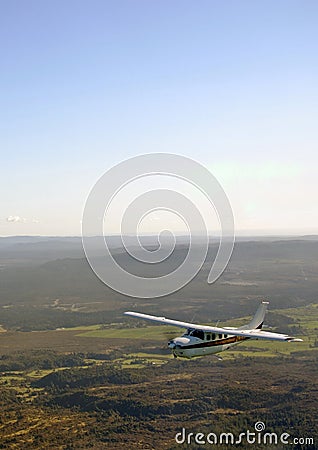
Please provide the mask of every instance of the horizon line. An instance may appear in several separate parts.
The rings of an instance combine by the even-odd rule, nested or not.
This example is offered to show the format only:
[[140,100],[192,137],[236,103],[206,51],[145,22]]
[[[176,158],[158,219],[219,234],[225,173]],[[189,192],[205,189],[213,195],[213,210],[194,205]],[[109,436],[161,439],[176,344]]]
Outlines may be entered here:
[[[254,230],[249,231],[239,230],[235,235],[235,237],[307,237],[318,236],[318,232],[304,233],[300,231],[298,232],[293,231],[287,232],[279,232],[279,231],[270,233]],[[44,234],[23,234],[19,235],[13,234],[11,235],[0,235],[0,238],[77,238],[82,239],[82,235],[72,234],[66,235]],[[119,233],[110,233],[106,235],[98,235],[84,236],[87,238],[106,237],[119,237],[123,235]],[[150,232],[137,235],[140,236],[153,236],[157,237],[159,233]],[[174,235],[178,237],[189,237],[189,234],[181,233],[175,233]],[[201,233],[191,235],[194,237],[203,237],[206,235]],[[213,234],[208,232],[207,237],[219,236],[220,233]],[[126,233],[125,236],[136,236],[136,234],[132,233]]]

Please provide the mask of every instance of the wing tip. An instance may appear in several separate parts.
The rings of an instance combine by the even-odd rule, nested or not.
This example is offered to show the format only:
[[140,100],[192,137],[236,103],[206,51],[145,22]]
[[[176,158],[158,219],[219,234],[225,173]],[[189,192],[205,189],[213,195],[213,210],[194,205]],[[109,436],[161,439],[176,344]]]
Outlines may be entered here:
[[299,338],[291,337],[286,338],[286,341],[289,342],[303,342],[303,339]]

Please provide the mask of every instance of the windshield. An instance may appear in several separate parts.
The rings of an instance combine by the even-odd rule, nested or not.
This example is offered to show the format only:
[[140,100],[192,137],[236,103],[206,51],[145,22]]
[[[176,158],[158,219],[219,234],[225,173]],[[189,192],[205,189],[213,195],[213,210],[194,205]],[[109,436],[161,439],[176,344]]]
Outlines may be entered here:
[[192,332],[193,331],[195,331],[193,329],[189,328],[189,330],[188,328],[184,334],[184,336],[190,336]]
[[191,331],[190,335],[193,337],[200,338],[198,339],[204,340],[204,332],[201,330],[200,330],[195,329]]

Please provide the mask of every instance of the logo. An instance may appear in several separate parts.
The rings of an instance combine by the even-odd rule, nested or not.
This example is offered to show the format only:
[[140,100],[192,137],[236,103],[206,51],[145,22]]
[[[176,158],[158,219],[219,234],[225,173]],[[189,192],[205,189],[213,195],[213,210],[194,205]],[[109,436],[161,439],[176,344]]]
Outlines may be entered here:
[[197,432],[189,432],[184,428],[175,435],[175,442],[178,444],[196,444],[201,446],[206,445],[210,447],[213,446],[218,446],[221,444],[229,446],[236,446],[242,444],[254,445],[256,444],[264,446],[269,445],[273,449],[273,445],[286,446],[290,449],[290,445],[299,445],[314,446],[314,439],[311,437],[293,437],[290,433],[286,432],[279,433],[273,432],[264,432],[266,427],[264,422],[259,421],[254,424],[255,432],[248,429],[237,435],[230,432],[225,432],[217,433],[211,432],[207,433]]

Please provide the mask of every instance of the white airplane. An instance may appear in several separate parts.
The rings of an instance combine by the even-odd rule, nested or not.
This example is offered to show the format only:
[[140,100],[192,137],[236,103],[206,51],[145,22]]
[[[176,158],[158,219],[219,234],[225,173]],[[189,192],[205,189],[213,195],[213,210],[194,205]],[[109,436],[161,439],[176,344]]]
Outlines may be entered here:
[[134,312],[125,312],[124,314],[131,316],[164,324],[185,328],[186,332],[180,337],[174,338],[168,342],[168,346],[175,357],[191,358],[201,356],[218,353],[249,339],[260,339],[293,342],[301,342],[301,339],[282,334],[262,330],[263,323],[267,307],[269,302],[262,301],[252,320],[248,324],[238,328],[228,327],[217,327],[188,323],[169,319],[164,317],[160,317]]

